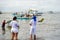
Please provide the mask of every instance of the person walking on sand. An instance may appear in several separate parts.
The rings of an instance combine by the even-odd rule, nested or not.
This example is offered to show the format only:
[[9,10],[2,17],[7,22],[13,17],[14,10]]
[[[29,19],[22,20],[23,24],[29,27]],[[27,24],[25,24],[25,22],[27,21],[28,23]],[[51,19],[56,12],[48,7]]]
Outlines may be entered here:
[[17,19],[17,17],[13,17],[13,22],[12,20],[10,24],[11,28],[12,38],[12,40],[14,40],[15,37],[15,40],[18,40],[18,31],[19,27],[18,23],[16,19]]
[[5,28],[6,20],[3,20],[2,25],[2,33],[4,36],[5,32]]
[[31,21],[30,22],[30,27],[31,25],[30,32],[30,40],[32,40],[32,35],[34,35],[34,40],[36,40],[36,16],[34,14],[33,17]]

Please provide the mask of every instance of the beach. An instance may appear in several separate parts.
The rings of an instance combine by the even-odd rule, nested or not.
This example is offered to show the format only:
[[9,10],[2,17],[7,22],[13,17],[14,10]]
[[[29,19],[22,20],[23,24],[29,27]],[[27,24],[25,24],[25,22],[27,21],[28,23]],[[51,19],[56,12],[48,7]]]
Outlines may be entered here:
[[[52,13],[54,14],[47,13],[43,13],[42,16],[37,16],[37,21],[41,19],[42,18],[44,18],[44,21],[42,22],[37,22],[36,30],[37,40],[60,40],[60,13]],[[20,27],[18,35],[18,39],[21,40],[29,40],[30,34],[29,33],[30,29],[30,25],[29,24],[30,20],[18,20],[19,26]],[[8,24],[6,24],[6,33],[7,34],[3,35],[2,34],[1,24],[4,19],[7,21],[10,20],[12,20],[13,16],[12,13],[3,13],[5,14],[0,14],[0,40],[11,40],[11,33],[9,29],[7,27]]]

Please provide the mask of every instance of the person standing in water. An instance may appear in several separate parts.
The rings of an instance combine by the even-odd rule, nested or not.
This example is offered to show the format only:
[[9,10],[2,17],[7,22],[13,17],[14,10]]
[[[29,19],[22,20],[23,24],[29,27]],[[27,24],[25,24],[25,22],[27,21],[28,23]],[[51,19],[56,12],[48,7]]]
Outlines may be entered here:
[[30,27],[31,25],[30,32],[30,40],[32,40],[32,35],[34,35],[34,40],[36,40],[36,17],[33,13],[33,17],[31,21],[30,22]]
[[2,25],[2,34],[5,34],[5,28],[6,20],[3,20]]
[[12,20],[10,24],[11,28],[12,38],[12,40],[14,40],[14,36],[15,38],[15,40],[18,40],[18,31],[19,27],[18,23],[16,19],[17,19],[17,17],[13,17],[13,22]]

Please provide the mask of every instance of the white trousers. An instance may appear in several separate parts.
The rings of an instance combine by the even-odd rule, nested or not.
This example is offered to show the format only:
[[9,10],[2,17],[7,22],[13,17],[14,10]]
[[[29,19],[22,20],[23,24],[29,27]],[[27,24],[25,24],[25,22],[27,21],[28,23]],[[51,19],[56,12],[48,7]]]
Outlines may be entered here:
[[30,30],[30,34],[31,34],[35,35],[36,33],[36,28],[31,28]]

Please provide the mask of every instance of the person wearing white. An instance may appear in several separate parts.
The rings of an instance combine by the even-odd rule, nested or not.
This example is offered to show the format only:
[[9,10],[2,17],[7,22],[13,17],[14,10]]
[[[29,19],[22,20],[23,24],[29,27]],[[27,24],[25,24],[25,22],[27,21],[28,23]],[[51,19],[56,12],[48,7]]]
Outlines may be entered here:
[[36,34],[36,21],[34,21],[33,18],[30,22],[30,26],[31,26],[30,30],[30,34],[34,34],[32,35]]
[[31,21],[30,22],[30,27],[31,25],[30,32],[30,40],[32,40],[32,35],[34,35],[34,40],[36,40],[36,16],[34,14],[33,17]]
[[14,36],[16,39],[17,40],[18,40],[17,36],[18,38],[18,30],[19,26],[17,20],[16,21],[17,17],[15,17],[14,16],[13,21],[12,20],[10,24],[11,28],[12,38],[12,40],[14,40]]
[[11,32],[18,33],[18,25],[17,21],[13,21],[9,24],[12,26],[11,31]]

